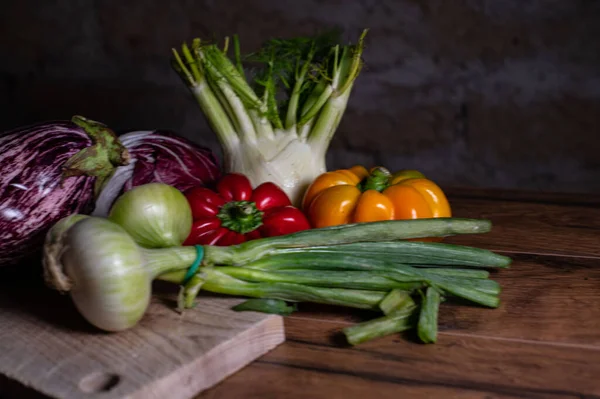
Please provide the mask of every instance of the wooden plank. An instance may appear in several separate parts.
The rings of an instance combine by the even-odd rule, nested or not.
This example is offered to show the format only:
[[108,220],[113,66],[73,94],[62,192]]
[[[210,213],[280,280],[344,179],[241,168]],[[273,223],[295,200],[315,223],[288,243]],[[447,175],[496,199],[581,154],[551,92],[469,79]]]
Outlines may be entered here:
[[12,287],[4,280],[0,294],[0,373],[6,377],[0,380],[0,397],[10,391],[7,382],[11,380],[51,397],[62,398],[189,398],[229,376],[275,347],[285,340],[282,317],[251,312],[234,312],[229,308],[241,299],[201,296],[197,307],[180,315],[173,310],[176,291],[160,286],[143,320],[134,329],[114,334],[100,332],[90,327],[78,314],[68,298],[35,285],[27,289],[25,284]]
[[[504,338],[534,340],[565,344],[600,347],[600,298],[600,259],[512,254],[514,261],[511,268],[493,272],[491,278],[501,284],[501,307],[493,309],[474,306],[468,303],[455,304],[451,299],[440,306],[439,328],[441,332]],[[289,317],[295,318],[343,321],[355,323],[377,317],[374,312],[337,307],[308,304],[301,304],[298,312]]]
[[[484,397],[491,398],[493,396],[484,396],[479,392],[450,387],[403,384],[398,382],[364,378],[342,372],[338,373],[334,370],[330,372],[322,368],[297,367],[292,364],[268,363],[258,361],[211,389],[206,391],[195,399],[209,399],[232,398],[245,399],[286,398],[291,399],[295,398],[304,399],[368,398],[375,397],[379,399],[422,398],[480,399]],[[492,398],[497,399],[515,397],[495,394]],[[569,398],[567,395],[555,398]]]
[[548,254],[600,257],[600,205],[577,205],[558,203],[539,204],[531,202],[479,198],[451,197],[450,201],[453,209],[453,216],[460,217],[485,218],[492,221],[493,227],[491,233],[450,237],[445,242],[468,245],[472,245],[494,250]]
[[444,304],[440,314],[440,330],[450,332],[516,339],[536,340],[556,343],[600,347],[600,267],[600,259],[543,256],[515,254],[512,268],[492,274],[492,278],[501,284],[501,307],[492,310],[478,307]]
[[199,398],[233,397],[238,398],[269,397],[306,398],[370,397],[374,395],[385,398],[398,397],[425,398],[433,397],[470,398],[600,398],[600,350],[594,350],[479,338],[442,335],[436,345],[415,344],[401,336],[390,336],[352,348],[344,347],[338,337],[339,331],[347,323],[330,321],[304,320],[285,318],[287,342],[232,377],[204,393]]

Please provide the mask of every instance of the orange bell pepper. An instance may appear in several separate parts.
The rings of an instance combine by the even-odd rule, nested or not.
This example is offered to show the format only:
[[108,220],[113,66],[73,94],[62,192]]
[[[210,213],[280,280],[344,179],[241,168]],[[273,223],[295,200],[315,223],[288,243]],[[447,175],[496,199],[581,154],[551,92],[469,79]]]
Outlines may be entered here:
[[308,188],[303,199],[302,207],[312,226],[317,228],[350,223],[423,218],[451,217],[451,209],[445,194],[439,186],[416,170],[405,170],[392,174],[386,168],[376,167],[369,170],[362,166],[354,166],[350,168],[326,172],[317,177]]

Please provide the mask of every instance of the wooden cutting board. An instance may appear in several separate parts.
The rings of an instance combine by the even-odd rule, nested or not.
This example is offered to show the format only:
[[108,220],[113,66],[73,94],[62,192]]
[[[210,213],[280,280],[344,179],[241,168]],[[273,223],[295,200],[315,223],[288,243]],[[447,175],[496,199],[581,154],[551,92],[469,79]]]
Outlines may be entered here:
[[236,312],[229,309],[243,299],[202,295],[198,298],[196,307],[179,314],[175,311],[176,287],[156,284],[153,301],[142,321],[134,329],[117,333],[107,333],[96,330],[85,322],[77,312],[68,297],[36,285],[23,282],[16,283],[0,273],[0,399],[36,397],[103,399],[124,398],[191,398],[227,377],[283,342],[285,338],[282,317],[253,312]]

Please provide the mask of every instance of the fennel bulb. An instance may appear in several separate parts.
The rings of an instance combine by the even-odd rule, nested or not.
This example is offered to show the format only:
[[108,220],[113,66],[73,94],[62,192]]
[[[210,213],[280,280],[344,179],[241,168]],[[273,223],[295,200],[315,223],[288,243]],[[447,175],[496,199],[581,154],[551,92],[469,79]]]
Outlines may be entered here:
[[271,39],[259,51],[244,57],[244,61],[259,66],[250,70],[253,79],[247,79],[237,36],[233,36],[233,60],[228,56],[229,42],[227,37],[223,50],[214,44],[203,43],[196,38],[190,47],[184,43],[180,53],[173,48],[173,65],[191,91],[219,140],[223,151],[225,172],[235,172],[245,174],[254,186],[269,181],[281,186],[295,206],[300,206],[306,188],[317,176],[326,171],[326,152],[344,113],[355,80],[361,69],[365,30],[355,45],[338,45],[331,34],[313,38]]

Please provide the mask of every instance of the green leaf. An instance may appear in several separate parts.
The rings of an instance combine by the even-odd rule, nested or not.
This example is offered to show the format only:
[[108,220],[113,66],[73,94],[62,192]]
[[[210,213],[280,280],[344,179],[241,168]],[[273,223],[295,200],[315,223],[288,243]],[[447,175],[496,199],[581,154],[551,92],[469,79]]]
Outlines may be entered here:
[[309,93],[314,86],[320,81],[319,75],[329,75],[328,70],[329,59],[331,58],[331,49],[340,42],[341,32],[339,28],[310,37],[280,38],[274,38],[264,43],[259,50],[244,57],[244,60],[254,66],[250,68],[250,74],[253,78],[255,89],[259,96],[267,98],[268,108],[268,117],[273,123],[281,125],[281,121],[284,117],[288,108],[288,103],[291,99],[294,106],[298,106],[298,100],[300,95],[305,99],[305,92]]
[[254,311],[272,314],[276,314],[285,316],[290,314],[297,310],[297,304],[289,305],[283,300],[266,298],[254,298],[232,307],[232,310],[239,311]]

